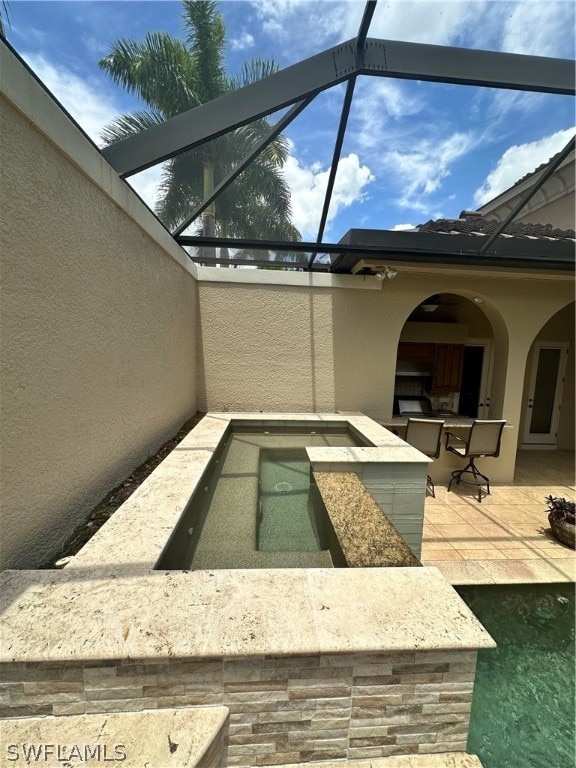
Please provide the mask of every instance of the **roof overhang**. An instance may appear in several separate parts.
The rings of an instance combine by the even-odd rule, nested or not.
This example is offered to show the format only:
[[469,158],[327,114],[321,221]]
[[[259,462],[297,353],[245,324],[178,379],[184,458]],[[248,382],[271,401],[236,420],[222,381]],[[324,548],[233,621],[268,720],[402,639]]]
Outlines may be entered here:
[[[480,255],[478,251],[487,236],[471,234],[351,229],[341,240],[342,251],[332,262],[331,272],[353,272],[359,261],[358,248],[368,249],[374,254],[371,258],[384,256],[397,262],[488,268],[500,267],[537,270],[555,270],[563,272],[575,272],[575,242],[571,240],[501,236],[488,251]],[[379,268],[375,266],[364,273],[375,273]]]
[[[478,253],[486,235],[359,229],[350,229],[339,243],[292,242],[233,240],[226,238],[213,238],[181,236],[176,239],[182,246],[240,249],[232,258],[206,257],[200,253],[192,256],[193,260],[206,264],[239,264],[278,266],[308,269],[306,260],[289,264],[267,259],[261,262],[251,257],[243,258],[242,250],[279,253],[308,254],[312,253],[327,254],[330,258],[328,262],[316,262],[309,270],[339,274],[376,274],[384,264],[415,264],[450,268],[499,269],[503,268],[544,272],[553,270],[559,273],[572,274],[575,268],[575,241],[568,239],[513,237],[503,235],[483,254]],[[368,262],[365,269],[357,268],[362,260]]]

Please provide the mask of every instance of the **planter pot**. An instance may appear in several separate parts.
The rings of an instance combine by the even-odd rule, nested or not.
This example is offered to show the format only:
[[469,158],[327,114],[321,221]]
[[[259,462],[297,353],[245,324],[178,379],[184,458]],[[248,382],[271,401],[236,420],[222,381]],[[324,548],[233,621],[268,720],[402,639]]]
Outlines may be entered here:
[[575,536],[576,526],[561,519],[556,518],[553,513],[549,513],[548,518],[553,534],[560,542],[573,549],[575,549]]

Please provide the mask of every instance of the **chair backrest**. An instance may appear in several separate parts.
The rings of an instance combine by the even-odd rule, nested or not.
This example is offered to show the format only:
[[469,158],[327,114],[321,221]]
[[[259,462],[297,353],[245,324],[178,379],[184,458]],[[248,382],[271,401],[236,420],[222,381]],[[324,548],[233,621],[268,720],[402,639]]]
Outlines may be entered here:
[[429,457],[438,458],[440,452],[442,431],[445,422],[441,420],[429,419],[409,418],[405,438],[406,442]]
[[491,456],[496,457],[500,454],[501,436],[506,420],[474,420],[470,433],[466,452],[466,456]]

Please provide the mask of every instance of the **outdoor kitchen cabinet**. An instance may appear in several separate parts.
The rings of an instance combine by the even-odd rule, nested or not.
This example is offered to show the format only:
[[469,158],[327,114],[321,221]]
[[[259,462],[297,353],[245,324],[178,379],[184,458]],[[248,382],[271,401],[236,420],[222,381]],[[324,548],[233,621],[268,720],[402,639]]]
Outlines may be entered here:
[[464,344],[435,344],[434,367],[434,374],[431,389],[431,393],[456,392],[460,391],[462,375],[464,354]]
[[398,360],[409,362],[425,362],[434,363],[435,355],[435,349],[436,345],[433,343],[409,342],[400,342],[398,346]]
[[460,391],[462,375],[464,352],[464,344],[421,342],[400,342],[398,346],[398,362],[413,363],[416,371],[413,375],[425,375],[429,377],[428,391],[432,394],[440,394]]

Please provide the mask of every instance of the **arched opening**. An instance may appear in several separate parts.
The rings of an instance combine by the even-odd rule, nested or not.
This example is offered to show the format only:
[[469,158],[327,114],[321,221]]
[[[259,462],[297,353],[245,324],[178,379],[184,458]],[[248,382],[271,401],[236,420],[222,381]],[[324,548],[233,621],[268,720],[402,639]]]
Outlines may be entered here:
[[519,438],[520,447],[524,449],[561,449],[573,451],[575,446],[574,429],[575,407],[574,399],[575,380],[574,373],[575,303],[571,302],[560,310],[544,324],[532,343],[527,359],[524,381]]
[[463,416],[470,418],[499,418],[502,411],[506,366],[508,351],[508,334],[501,316],[485,297],[467,290],[439,293],[424,297],[408,316],[400,336],[397,358],[394,399],[395,415],[404,415],[421,411],[432,415]]

